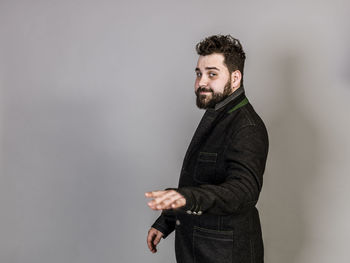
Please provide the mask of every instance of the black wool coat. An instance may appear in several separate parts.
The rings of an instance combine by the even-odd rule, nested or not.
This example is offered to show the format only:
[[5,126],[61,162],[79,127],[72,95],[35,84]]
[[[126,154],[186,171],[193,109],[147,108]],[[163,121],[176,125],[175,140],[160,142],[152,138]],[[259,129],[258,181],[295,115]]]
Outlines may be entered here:
[[214,262],[255,263],[263,262],[264,254],[262,234],[259,216],[256,206],[263,183],[263,177],[268,151],[268,136],[266,128],[262,120],[247,99],[242,86],[213,109],[207,109],[198,126],[185,156],[180,176],[178,188],[166,188],[176,190],[186,198],[186,205],[178,209],[164,210],[152,226],[162,232],[165,238],[175,229],[175,251],[177,262],[182,263],[210,263]]

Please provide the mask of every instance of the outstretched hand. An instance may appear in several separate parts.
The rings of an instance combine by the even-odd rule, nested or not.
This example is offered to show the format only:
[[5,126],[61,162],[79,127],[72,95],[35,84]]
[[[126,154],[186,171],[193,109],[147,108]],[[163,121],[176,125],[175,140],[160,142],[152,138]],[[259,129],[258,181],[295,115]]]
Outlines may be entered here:
[[149,198],[154,198],[154,199],[148,202],[148,206],[152,209],[154,210],[175,209],[183,206],[186,204],[186,200],[181,194],[174,190],[164,190],[162,191],[157,191],[147,192],[146,191],[145,196]]

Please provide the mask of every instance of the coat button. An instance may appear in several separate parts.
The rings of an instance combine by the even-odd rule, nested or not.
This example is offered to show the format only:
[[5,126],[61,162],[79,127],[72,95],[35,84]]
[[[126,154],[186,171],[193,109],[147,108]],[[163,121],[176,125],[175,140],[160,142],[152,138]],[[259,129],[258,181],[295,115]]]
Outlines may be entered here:
[[188,210],[185,212],[188,214],[192,214],[192,211]]
[[176,225],[180,225],[181,224],[180,220],[177,219],[176,221]]

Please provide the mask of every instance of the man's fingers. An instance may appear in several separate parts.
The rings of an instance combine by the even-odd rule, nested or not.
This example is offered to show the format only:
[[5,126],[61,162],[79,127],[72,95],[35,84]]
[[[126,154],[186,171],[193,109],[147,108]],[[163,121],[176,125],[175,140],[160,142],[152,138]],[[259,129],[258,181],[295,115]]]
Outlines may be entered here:
[[167,206],[178,198],[176,191],[175,193],[168,193],[162,196],[157,198],[152,201],[151,206],[155,206],[156,209],[161,209]]
[[156,240],[158,230],[151,228],[149,232],[149,236],[147,241],[148,245],[149,248],[152,253],[156,253],[157,252],[156,245],[154,242],[155,238]]
[[157,208],[156,206],[160,204],[165,200],[170,198],[175,195],[178,194],[176,191],[172,190],[167,190],[169,191],[165,191],[160,195],[153,200],[148,203],[149,205],[149,206],[153,207],[157,209],[162,209],[161,207]]
[[182,197],[179,198],[175,200],[171,203],[169,204],[164,208],[162,209],[174,209],[184,206],[186,203],[186,199]]
[[151,227],[149,231],[148,230],[147,243],[149,249],[152,253],[156,253],[157,251],[156,247],[158,243],[159,243],[161,238],[163,237],[163,233],[156,229]]
[[177,199],[176,201],[171,204],[171,208],[175,209],[183,206],[186,204],[186,199],[182,197],[182,198]]
[[147,244],[151,252],[152,251],[153,252],[154,248],[155,250],[153,243],[153,239],[154,239],[156,235],[154,231],[150,230],[148,233],[147,240]]
[[164,194],[164,192],[167,192],[163,190],[161,191],[156,191],[146,192],[145,195],[146,197],[151,198],[155,198],[160,196]]
[[163,235],[162,233],[158,231],[157,236],[155,238],[153,243],[155,247],[158,243],[159,243]]
[[172,197],[173,198],[168,199],[163,202],[164,206],[162,209],[170,209],[180,207],[184,205],[185,203],[185,199],[179,194],[176,195]]
[[148,202],[148,205],[151,209],[156,210],[161,210],[166,209],[177,208],[182,206],[186,204],[186,200],[181,194],[174,190],[165,190],[163,191],[158,191],[146,192],[145,195],[147,197],[153,197],[154,199]]

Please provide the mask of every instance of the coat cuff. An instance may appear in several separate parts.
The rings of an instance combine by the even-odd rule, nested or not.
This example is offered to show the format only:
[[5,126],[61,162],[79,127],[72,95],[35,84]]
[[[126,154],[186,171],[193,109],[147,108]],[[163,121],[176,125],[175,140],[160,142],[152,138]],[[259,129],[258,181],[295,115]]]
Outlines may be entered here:
[[154,225],[150,226],[156,229],[163,233],[163,238],[165,239],[175,228],[175,216],[172,212],[168,211],[164,212],[164,210],[161,214],[153,224]]

